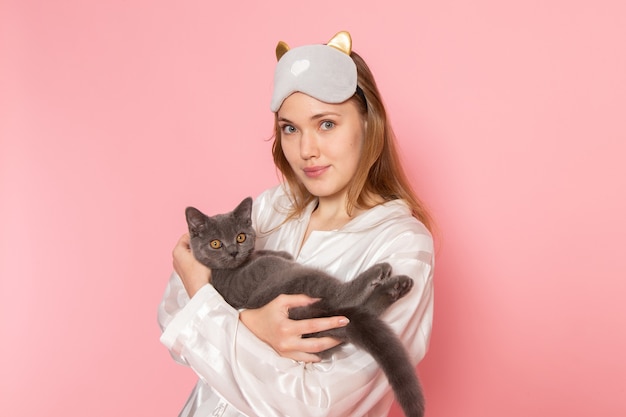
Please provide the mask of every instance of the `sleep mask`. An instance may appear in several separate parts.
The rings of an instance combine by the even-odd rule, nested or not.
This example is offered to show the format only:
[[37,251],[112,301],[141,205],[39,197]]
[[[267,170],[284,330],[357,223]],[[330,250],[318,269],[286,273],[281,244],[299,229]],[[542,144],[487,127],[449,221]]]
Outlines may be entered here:
[[355,63],[350,56],[352,44],[351,36],[348,32],[343,31],[338,33],[326,44],[307,45],[290,49],[288,45],[282,41],[277,44],[276,51],[277,63],[274,75],[274,88],[271,103],[271,112],[277,112],[286,98],[295,92],[301,92],[323,102],[334,104],[341,103],[353,96],[357,90],[357,71]]

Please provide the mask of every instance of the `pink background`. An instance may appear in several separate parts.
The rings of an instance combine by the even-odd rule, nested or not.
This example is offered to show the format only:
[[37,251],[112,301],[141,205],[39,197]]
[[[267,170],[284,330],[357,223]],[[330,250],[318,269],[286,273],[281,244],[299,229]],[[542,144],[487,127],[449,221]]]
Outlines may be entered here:
[[184,229],[183,207],[193,204],[213,212],[225,211],[246,195],[254,195],[277,182],[270,155],[272,118],[269,108],[275,44],[281,39],[294,46],[327,40],[340,29],[352,31],[354,46],[371,64],[389,109],[413,183],[430,206],[438,224],[435,322],[430,353],[419,367],[428,400],[428,417],[626,416],[626,220],[626,8],[622,0],[566,0],[314,1],[219,2],[199,1],[2,1],[0,12],[0,415],[176,416],[196,378],[191,371],[174,363],[158,340],[156,308],[171,268],[170,250]]

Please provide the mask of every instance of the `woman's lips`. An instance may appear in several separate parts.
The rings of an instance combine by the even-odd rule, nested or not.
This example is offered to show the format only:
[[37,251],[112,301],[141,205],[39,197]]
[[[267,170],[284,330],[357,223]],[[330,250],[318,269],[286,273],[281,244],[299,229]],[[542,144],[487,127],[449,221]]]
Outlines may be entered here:
[[312,167],[307,167],[303,168],[303,171],[307,177],[311,178],[315,178],[320,176],[325,172],[326,172],[329,167],[330,166],[316,166]]

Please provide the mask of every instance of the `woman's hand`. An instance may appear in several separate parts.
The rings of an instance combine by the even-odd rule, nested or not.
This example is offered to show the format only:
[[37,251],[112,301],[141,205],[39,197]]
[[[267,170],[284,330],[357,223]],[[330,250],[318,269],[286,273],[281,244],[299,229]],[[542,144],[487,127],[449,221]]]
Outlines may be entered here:
[[172,253],[173,259],[173,266],[175,271],[181,278],[184,286],[190,298],[203,286],[210,282],[211,274],[211,270],[196,260],[191,250],[189,233],[185,233],[179,240],[174,248]]
[[305,295],[284,295],[279,296],[262,308],[245,310],[240,313],[240,321],[260,339],[267,343],[281,356],[303,362],[320,362],[320,357],[316,354],[342,343],[331,337],[309,338],[301,338],[304,335],[344,326],[348,324],[348,318],[340,316],[300,320],[291,320],[288,316],[288,310],[293,307],[309,305],[317,300]]

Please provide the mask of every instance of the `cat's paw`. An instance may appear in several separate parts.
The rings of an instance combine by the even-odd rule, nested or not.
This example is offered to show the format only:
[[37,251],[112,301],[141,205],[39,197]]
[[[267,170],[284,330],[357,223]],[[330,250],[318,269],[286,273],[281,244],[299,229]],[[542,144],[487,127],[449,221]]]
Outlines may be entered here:
[[414,282],[410,277],[406,276],[399,276],[393,281],[395,281],[391,287],[391,288],[387,290],[390,297],[394,299],[394,301],[399,299],[403,297],[412,289]]
[[409,292],[413,286],[413,280],[407,276],[402,275],[400,276],[396,276],[392,278],[385,281],[378,290],[382,294],[386,297],[389,303],[390,304],[405,296]]
[[399,299],[405,296],[410,291],[413,286],[413,280],[407,276],[394,276],[389,278],[373,289],[372,293],[366,301],[365,306],[369,311],[376,315],[380,314],[389,306]]
[[371,283],[374,286],[378,286],[382,284],[385,280],[391,276],[392,272],[392,266],[388,263],[385,262],[377,264],[372,268],[376,268],[376,273]]

